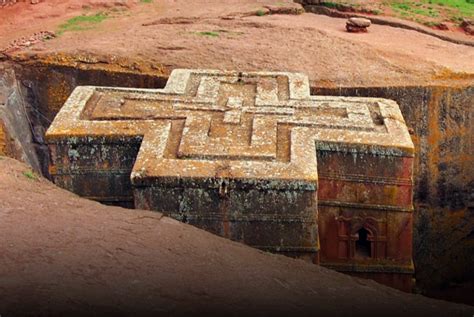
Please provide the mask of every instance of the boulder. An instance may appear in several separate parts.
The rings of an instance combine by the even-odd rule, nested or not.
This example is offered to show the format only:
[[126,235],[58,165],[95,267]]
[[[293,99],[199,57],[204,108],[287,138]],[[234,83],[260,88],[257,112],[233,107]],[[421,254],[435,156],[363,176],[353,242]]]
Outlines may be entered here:
[[367,32],[367,27],[371,26],[371,22],[369,19],[353,17],[351,19],[350,17],[346,23],[346,30],[349,32],[356,33],[363,32]]
[[370,26],[371,24],[371,20],[365,18],[361,18],[353,17],[348,19],[347,24],[358,27],[364,27],[366,28]]
[[474,25],[468,25],[464,27],[463,26],[464,31],[469,34],[472,35],[474,35]]
[[467,19],[463,19],[463,20],[460,26],[462,27],[465,32],[471,35],[474,35],[474,20]]

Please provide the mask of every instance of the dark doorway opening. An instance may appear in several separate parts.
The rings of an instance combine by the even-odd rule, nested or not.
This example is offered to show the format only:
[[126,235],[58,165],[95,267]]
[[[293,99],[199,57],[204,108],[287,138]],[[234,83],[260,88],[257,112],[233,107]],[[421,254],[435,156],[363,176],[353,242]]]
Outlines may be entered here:
[[356,241],[355,256],[357,258],[370,258],[371,256],[371,244],[369,240],[368,239],[368,235],[370,234],[365,228],[361,228],[358,232],[358,240]]

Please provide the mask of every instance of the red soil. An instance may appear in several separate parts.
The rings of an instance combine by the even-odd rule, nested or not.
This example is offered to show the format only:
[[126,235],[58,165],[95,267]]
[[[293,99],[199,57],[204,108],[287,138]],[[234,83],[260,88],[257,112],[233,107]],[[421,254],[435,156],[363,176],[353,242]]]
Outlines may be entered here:
[[[111,12],[113,16],[88,31],[67,32],[56,38],[33,46],[24,50],[30,54],[66,53],[71,54],[84,53],[122,57],[133,60],[142,60],[170,70],[177,67],[252,70],[281,70],[306,72],[316,84],[338,86],[377,85],[401,85],[431,82],[447,74],[460,73],[466,78],[474,79],[474,47],[450,43],[418,32],[372,24],[367,34],[352,34],[345,31],[345,20],[311,14],[255,16],[257,10],[275,2],[268,0],[198,0],[194,1],[176,0],[163,0],[148,4],[130,2],[127,10]],[[0,27],[3,33],[0,42],[0,47],[4,47],[14,39],[42,30],[57,30],[57,26],[68,18],[87,12],[94,12],[99,9],[84,11],[80,3],[97,7],[100,1],[82,1],[76,0],[62,1],[46,0],[36,6],[21,4],[0,10]],[[294,6],[290,0],[280,1],[280,7]],[[200,32],[213,32],[218,35],[210,36]]]

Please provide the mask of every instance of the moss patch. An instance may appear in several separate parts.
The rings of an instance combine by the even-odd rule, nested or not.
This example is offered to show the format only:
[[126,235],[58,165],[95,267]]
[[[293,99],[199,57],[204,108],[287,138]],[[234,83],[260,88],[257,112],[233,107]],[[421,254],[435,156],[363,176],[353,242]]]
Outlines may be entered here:
[[28,171],[24,171],[23,174],[25,177],[31,180],[37,180],[38,178],[35,174],[35,173],[30,170],[26,170]]
[[212,37],[219,37],[219,32],[215,31],[202,31],[198,32],[196,32],[194,33],[201,36]]
[[93,29],[96,25],[108,18],[107,14],[103,12],[99,12],[91,15],[82,15],[74,17],[68,20],[64,23],[60,25],[56,34],[60,35],[68,31],[81,31]]
[[222,35],[226,35],[227,37],[231,37],[238,36],[244,34],[243,32],[236,32],[223,29],[218,29],[220,30],[205,31],[193,32],[193,34],[201,36],[208,37],[216,38]]

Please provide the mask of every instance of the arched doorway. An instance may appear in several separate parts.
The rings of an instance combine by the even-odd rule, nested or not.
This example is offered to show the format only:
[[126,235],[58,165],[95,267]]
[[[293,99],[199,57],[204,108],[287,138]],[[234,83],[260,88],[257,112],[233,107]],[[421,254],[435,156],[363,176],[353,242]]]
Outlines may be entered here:
[[371,234],[368,230],[363,227],[357,231],[357,234],[358,238],[355,242],[355,258],[359,259],[370,258],[372,257],[372,253],[371,242],[368,237],[372,235]]

